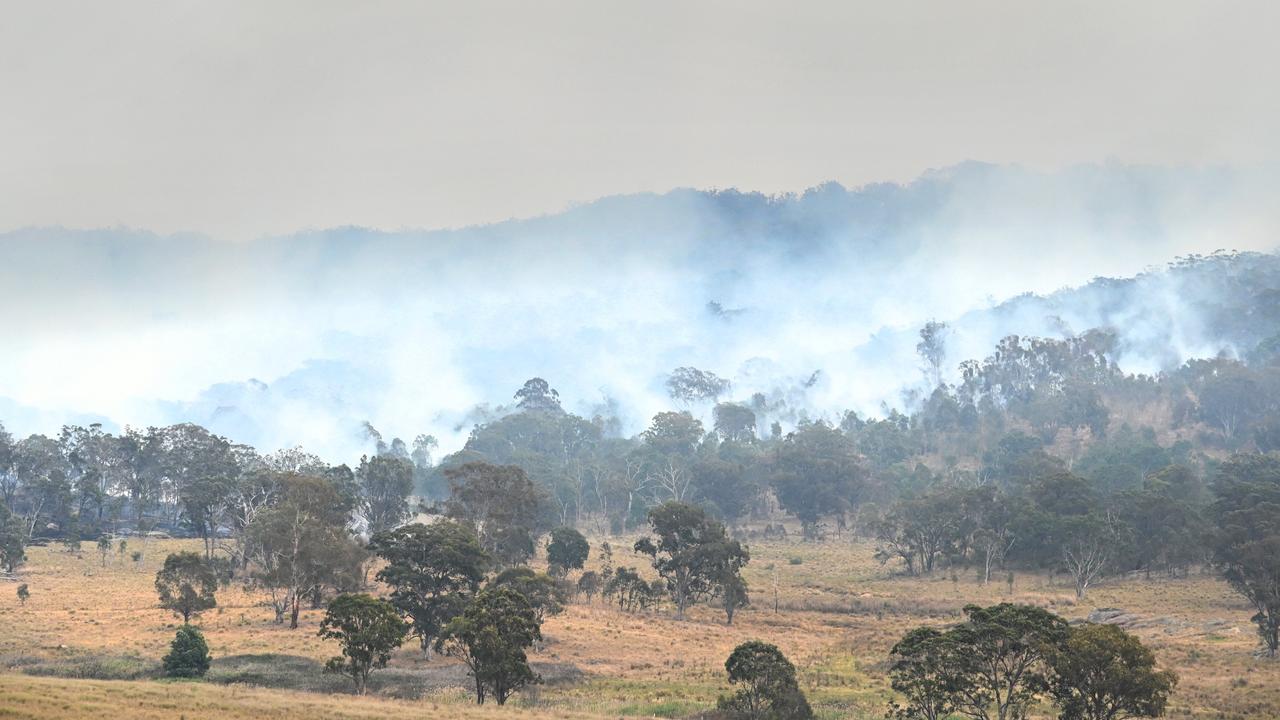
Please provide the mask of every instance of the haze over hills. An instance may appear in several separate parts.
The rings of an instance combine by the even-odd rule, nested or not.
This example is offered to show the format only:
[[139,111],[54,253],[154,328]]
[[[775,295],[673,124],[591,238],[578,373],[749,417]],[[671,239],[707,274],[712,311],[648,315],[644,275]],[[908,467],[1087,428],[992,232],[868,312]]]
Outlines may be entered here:
[[763,393],[779,422],[906,406],[926,385],[915,349],[918,328],[930,318],[950,323],[945,369],[986,355],[1005,334],[1062,336],[1106,325],[1120,334],[1119,363],[1128,371],[1155,372],[1194,357],[1248,353],[1280,305],[1280,261],[1274,255],[1222,255],[1163,267],[1176,258],[1223,249],[1270,252],[1278,243],[1260,178],[1220,169],[1084,166],[1048,174],[1012,167],[970,163],[927,174],[906,185],[882,184],[850,189],[829,183],[792,196],[688,190],[607,198],[550,216],[454,230],[384,232],[340,227],[236,244],[196,235],[160,236],[133,229],[23,229],[0,236],[0,301],[10,310],[0,362],[0,417],[14,434],[55,431],[62,423],[103,421],[109,428],[190,421],[261,448],[301,445],[336,460],[348,460],[368,447],[365,420],[390,435],[435,434],[446,451],[460,447],[472,423],[499,413],[526,378],[541,375],[559,389],[567,410],[617,417],[622,433],[634,434],[655,411],[671,406],[664,383],[673,368],[691,366],[728,378],[734,399]]

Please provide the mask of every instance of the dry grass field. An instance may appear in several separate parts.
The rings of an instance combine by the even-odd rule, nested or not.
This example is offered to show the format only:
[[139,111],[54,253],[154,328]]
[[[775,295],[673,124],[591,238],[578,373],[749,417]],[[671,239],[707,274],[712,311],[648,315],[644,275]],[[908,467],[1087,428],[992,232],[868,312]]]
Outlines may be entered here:
[[[1280,664],[1253,657],[1257,645],[1248,608],[1214,577],[1113,579],[1093,589],[1085,602],[1077,604],[1066,578],[1018,574],[1011,591],[1004,576],[984,588],[971,573],[904,579],[874,561],[870,544],[834,539],[822,544],[753,541],[747,574],[754,604],[727,627],[719,609],[699,606],[686,621],[673,620],[668,609],[629,615],[601,602],[575,604],[545,624],[545,643],[530,657],[548,682],[512,700],[513,707],[472,712],[461,667],[444,658],[424,659],[414,646],[402,647],[386,670],[375,672],[369,698],[353,698],[342,678],[321,673],[323,661],[336,653],[336,646],[315,636],[320,611],[305,611],[297,631],[273,624],[271,611],[236,584],[218,594],[219,607],[199,619],[216,660],[205,683],[175,683],[153,679],[178,621],[156,606],[153,577],[166,554],[194,541],[152,541],[140,566],[113,556],[106,568],[89,545],[81,558],[54,546],[31,548],[20,579],[30,586],[31,599],[20,607],[11,583],[0,584],[0,717],[61,718],[113,715],[138,718],[257,717],[685,717],[711,706],[728,689],[722,664],[734,645],[749,638],[777,643],[799,668],[801,682],[821,718],[879,718],[890,695],[885,676],[887,650],[910,626],[953,622],[966,603],[1022,602],[1043,605],[1070,619],[1082,619],[1099,606],[1125,609],[1129,625],[1181,679],[1168,715],[1192,718],[1280,718]],[[645,566],[625,539],[612,539],[615,565]]]

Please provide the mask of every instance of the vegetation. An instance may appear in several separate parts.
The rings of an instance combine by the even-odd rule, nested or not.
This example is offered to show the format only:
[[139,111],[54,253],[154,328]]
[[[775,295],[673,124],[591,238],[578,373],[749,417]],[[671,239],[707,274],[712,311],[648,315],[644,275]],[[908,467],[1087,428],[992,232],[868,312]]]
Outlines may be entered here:
[[1023,718],[1040,699],[1051,698],[1060,706],[1060,717],[1075,720],[1109,720],[1162,716],[1177,678],[1171,671],[1156,671],[1154,655],[1136,638],[1116,626],[1090,624],[1069,628],[1064,620],[1040,608],[1004,603],[990,607],[966,606],[967,621],[947,630],[921,626],[907,633],[892,649],[890,675],[893,689],[903,696],[905,704],[890,703],[890,717],[942,720],[954,714],[985,720]]
[[649,519],[655,538],[645,537],[636,542],[635,551],[652,557],[654,568],[665,581],[679,619],[683,617],[690,603],[709,595],[727,583],[734,583],[742,566],[748,562],[749,555],[739,542],[728,538],[725,528],[699,507],[674,501],[669,501],[650,510]]
[[1071,628],[1064,644],[1050,654],[1049,661],[1052,672],[1051,691],[1064,720],[1124,720],[1128,718],[1159,717],[1164,714],[1169,696],[1177,682],[1177,675],[1169,671],[1156,671],[1154,654],[1136,638],[1117,626],[1086,624]]
[[1280,645],[1280,460],[1263,456],[1237,456],[1220,466],[1214,485],[1215,503],[1213,508],[1218,528],[1214,544],[1214,557],[1228,583],[1251,603],[1257,612],[1252,618],[1269,656],[1274,658]]
[[20,519],[14,517],[7,506],[0,504],[0,566],[8,573],[13,574],[25,559],[26,529]]
[[731,696],[719,698],[718,706],[728,717],[743,720],[806,720],[813,717],[813,713],[797,682],[795,668],[776,646],[758,641],[750,641],[736,647],[725,663],[729,681],[741,688]]
[[481,585],[489,560],[473,531],[467,526],[451,521],[440,521],[425,525],[416,522],[374,536],[370,548],[387,563],[377,574],[377,579],[392,588],[390,602],[410,620],[412,636],[417,637],[424,653],[430,649],[447,623],[459,614]]
[[561,613],[568,598],[567,586],[546,574],[538,573],[526,566],[505,569],[491,580],[488,587],[493,588],[509,588],[522,596],[529,604],[539,625],[548,617]]
[[365,694],[369,676],[374,669],[386,667],[393,650],[402,644],[409,629],[391,604],[364,594],[343,594],[332,600],[320,625],[319,636],[326,639],[337,640],[342,647],[342,656],[330,659],[325,669],[352,677],[357,694]]
[[373,535],[397,527],[409,514],[408,498],[413,488],[414,468],[410,460],[390,454],[362,457],[356,475],[360,488],[360,501],[358,506],[364,518],[369,535]]
[[191,617],[216,606],[215,592],[218,586],[218,578],[212,565],[202,555],[192,552],[181,552],[167,556],[162,569],[156,573],[155,585],[161,606],[170,610],[183,619],[184,625],[189,624]]
[[451,495],[445,506],[448,516],[470,525],[479,537],[484,550],[500,564],[506,566],[523,563],[534,554],[534,536],[541,526],[540,508],[543,502],[541,495],[522,468],[511,465],[499,466],[476,461],[446,470],[445,475],[449,479]]
[[546,554],[549,567],[554,574],[563,575],[574,569],[581,569],[588,559],[590,547],[585,537],[577,529],[570,527],[560,527],[551,531],[549,541],[546,547]]
[[530,669],[525,650],[541,639],[540,624],[533,608],[523,595],[510,588],[498,587],[481,591],[459,616],[449,622],[439,642],[447,654],[465,663],[473,680],[476,703],[481,705],[490,696],[500,705],[504,704],[514,692],[527,685],[539,682],[539,677]]
[[252,559],[248,582],[268,592],[277,623],[282,623],[287,613],[290,628],[297,628],[301,606],[306,597],[317,597],[326,587],[342,590],[355,586],[365,556],[364,551],[347,532],[347,525],[352,509],[352,501],[327,479],[289,473],[276,477],[275,502],[256,511],[245,529],[246,559]]
[[[1105,327],[1053,338],[1007,337],[986,358],[964,361],[957,384],[947,384],[950,328],[938,321],[921,328],[918,348],[929,391],[877,416],[809,417],[779,396],[734,397],[735,386],[709,371],[679,367],[666,382],[674,405],[627,439],[607,407],[588,419],[546,381],[535,377],[473,428],[463,450],[437,459],[427,435],[408,443],[365,429],[378,448],[351,470],[295,449],[262,454],[191,424],[109,433],[99,426],[65,428],[56,437],[0,435],[0,566],[19,587],[0,621],[16,631],[0,641],[7,667],[35,674],[136,679],[156,676],[174,624],[141,598],[155,591],[164,610],[200,624],[220,650],[206,677],[255,678],[247,666],[276,664],[280,685],[332,690],[346,679],[306,680],[327,652],[306,625],[344,646],[337,668],[362,692],[447,693],[467,668],[475,700],[505,702],[521,689],[561,670],[574,681],[539,689],[561,707],[604,713],[689,715],[710,709],[719,690],[712,670],[731,648],[733,694],[718,711],[752,718],[817,709],[819,716],[878,713],[888,701],[898,717],[1018,718],[1052,705],[1068,718],[1142,717],[1228,705],[1236,715],[1280,713],[1253,673],[1269,667],[1251,656],[1253,627],[1266,655],[1280,651],[1280,424],[1280,318],[1261,311],[1237,333],[1241,357],[1194,359],[1154,375],[1129,375],[1116,363],[1123,346]],[[396,647],[409,635],[449,657],[430,659]],[[199,632],[182,628],[169,654],[185,657]],[[1111,604],[1121,626],[1081,622]],[[79,555],[81,538],[97,543],[98,554]],[[411,517],[415,489],[428,517]],[[30,604],[25,580],[38,586],[40,601]]]
[[196,627],[185,624],[179,628],[171,645],[169,653],[164,656],[162,663],[165,674],[170,677],[184,678],[204,677],[210,666],[211,658],[207,644],[203,635]]

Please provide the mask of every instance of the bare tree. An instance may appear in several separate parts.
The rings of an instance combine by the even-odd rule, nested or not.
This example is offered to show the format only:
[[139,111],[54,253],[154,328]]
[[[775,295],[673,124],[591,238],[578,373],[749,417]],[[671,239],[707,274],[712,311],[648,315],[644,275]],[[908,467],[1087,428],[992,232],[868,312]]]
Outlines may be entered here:
[[651,480],[669,499],[679,502],[684,502],[690,494],[692,482],[692,474],[673,460],[668,460],[665,466],[651,474]]
[[638,457],[628,457],[621,469],[611,475],[611,481],[620,493],[624,494],[626,498],[625,510],[622,516],[621,530],[624,535],[627,530],[627,523],[632,514],[635,500],[646,492],[652,484],[652,478],[644,472],[644,464],[642,459]]
[[1077,599],[1083,599],[1089,587],[1106,569],[1118,551],[1120,537],[1110,517],[1085,516],[1069,518],[1063,522],[1062,545],[1063,561],[1073,578]]

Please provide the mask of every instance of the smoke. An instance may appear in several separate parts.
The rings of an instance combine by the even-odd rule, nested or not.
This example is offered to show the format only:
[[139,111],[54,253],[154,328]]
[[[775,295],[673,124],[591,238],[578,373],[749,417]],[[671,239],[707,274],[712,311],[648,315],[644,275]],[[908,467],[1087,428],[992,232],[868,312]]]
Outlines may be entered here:
[[[950,322],[946,377],[963,358],[982,357],[1005,334],[1059,336],[1106,324],[1119,329],[1126,369],[1152,371],[1224,349],[1197,303],[1220,288],[1192,285],[1179,274],[1152,272],[1119,290],[1098,282],[1077,292],[1053,293],[1100,276],[1129,277],[1179,256],[1224,248],[1267,251],[1276,247],[1275,218],[1265,201],[1271,176],[1216,169],[1084,166],[1053,173],[970,163],[930,173],[907,185],[881,184],[851,190],[832,184],[785,196],[687,190],[609,198],[544,217],[459,230],[384,232],[344,227],[235,244],[198,236],[159,236],[135,230],[26,229],[0,236],[0,299],[7,310],[0,358],[0,418],[14,433],[53,432],[60,423],[103,421],[110,427],[192,421],[265,450],[299,444],[334,460],[350,460],[367,448],[366,419],[389,437],[434,433],[446,452],[460,447],[473,422],[498,414],[528,377],[546,377],[572,412],[616,412],[623,433],[638,432],[655,412],[674,406],[663,385],[672,368],[691,365],[731,379],[734,400],[763,394],[772,419],[832,418],[849,409],[872,415],[923,385],[915,331],[929,318]],[[690,408],[709,420],[706,403]]]

